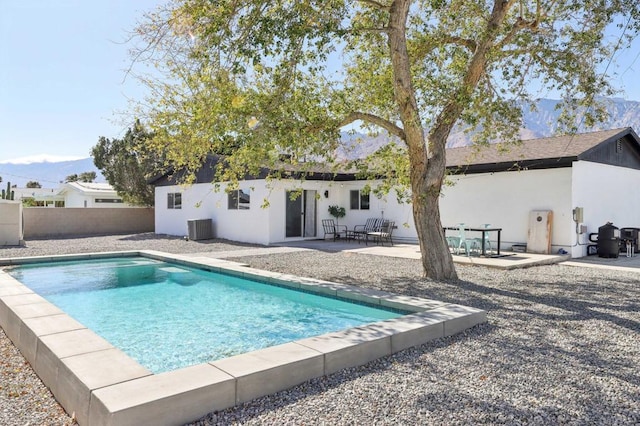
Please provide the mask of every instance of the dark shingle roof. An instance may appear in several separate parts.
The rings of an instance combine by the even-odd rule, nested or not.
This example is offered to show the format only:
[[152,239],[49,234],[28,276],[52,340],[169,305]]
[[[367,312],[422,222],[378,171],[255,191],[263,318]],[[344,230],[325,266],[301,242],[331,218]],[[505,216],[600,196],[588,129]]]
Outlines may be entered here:
[[491,165],[501,165],[505,166],[528,163],[538,160],[537,164],[541,167],[552,167],[554,163],[565,163],[575,160],[581,155],[603,143],[613,141],[630,134],[638,142],[638,138],[630,127],[609,130],[528,140],[524,140],[520,144],[506,145],[497,144],[486,147],[477,147],[471,146],[448,149],[446,153],[447,159],[447,167],[451,169],[458,168],[464,169],[483,165],[485,169]]
[[[608,163],[612,159],[593,155],[598,148],[624,138],[632,147],[631,153],[622,165],[640,169],[640,139],[630,127],[609,130],[528,140],[512,145],[497,144],[486,147],[469,146],[458,148],[451,148],[446,150],[447,168],[454,173],[480,173],[513,170],[522,168],[533,169],[540,169],[571,166],[572,162],[580,159]],[[284,177],[299,178],[304,174],[307,180],[349,181],[358,179],[354,171],[345,169],[340,170],[316,164],[312,166],[281,164],[279,168]],[[201,168],[196,172],[196,183],[213,182],[215,167],[222,157],[215,155],[209,155]],[[173,170],[149,179],[148,183],[159,186],[176,184],[176,177]],[[262,179],[270,172],[265,167],[258,176],[247,176],[246,179]]]

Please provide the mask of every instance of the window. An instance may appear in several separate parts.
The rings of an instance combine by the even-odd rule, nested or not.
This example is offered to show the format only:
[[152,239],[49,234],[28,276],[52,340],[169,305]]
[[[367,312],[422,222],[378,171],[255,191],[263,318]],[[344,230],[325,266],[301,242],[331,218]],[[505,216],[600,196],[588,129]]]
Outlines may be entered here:
[[96,198],[95,201],[95,203],[123,203],[123,200],[121,199],[106,199]]
[[366,194],[359,190],[350,190],[350,210],[370,210],[370,200],[369,193]]
[[250,189],[240,189],[238,190],[234,190],[228,193],[228,209],[233,210],[237,209],[242,210],[246,210],[250,209]]
[[167,208],[170,209],[181,209],[182,200],[181,199],[182,194],[180,193],[168,193],[167,202],[168,200]]

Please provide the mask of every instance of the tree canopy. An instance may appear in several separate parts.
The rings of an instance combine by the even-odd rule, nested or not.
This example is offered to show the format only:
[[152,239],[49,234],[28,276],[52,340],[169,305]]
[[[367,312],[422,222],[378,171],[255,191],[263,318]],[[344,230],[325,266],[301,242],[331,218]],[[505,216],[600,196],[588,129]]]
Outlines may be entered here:
[[136,29],[139,43],[133,50],[135,61],[151,63],[164,73],[164,78],[142,77],[152,93],[135,113],[145,117],[155,135],[147,144],[161,152],[172,165],[196,171],[208,153],[225,153],[226,167],[216,170],[218,181],[235,181],[265,165],[277,172],[282,153],[302,167],[320,163],[345,167],[335,162],[340,128],[355,123],[370,131],[385,131],[399,142],[358,163],[361,173],[385,177],[383,190],[400,185],[411,189],[411,198],[425,275],[439,279],[456,278],[455,268],[444,241],[439,212],[439,195],[445,177],[446,139],[455,125],[467,130],[478,145],[497,140],[516,142],[521,121],[520,102],[534,101],[542,88],[562,95],[565,129],[575,126],[574,113],[581,108],[588,123],[596,121],[602,112],[596,97],[613,93],[608,73],[613,56],[638,34],[640,4],[635,0],[518,0],[311,0],[266,2],[253,0],[176,0],[148,15]]
[[98,142],[91,150],[94,163],[101,171],[111,186],[116,190],[118,194],[125,202],[136,205],[154,206],[154,192],[153,187],[147,184],[147,178],[159,170],[159,162],[156,156],[145,148],[145,142],[152,136],[137,119],[132,127],[128,129],[123,139],[109,139],[101,136]]
[[94,182],[97,176],[97,175],[95,171],[91,171],[89,172],[83,172],[79,174],[73,174],[69,175],[65,178],[65,182],[69,183],[70,182],[80,182],[89,183]]

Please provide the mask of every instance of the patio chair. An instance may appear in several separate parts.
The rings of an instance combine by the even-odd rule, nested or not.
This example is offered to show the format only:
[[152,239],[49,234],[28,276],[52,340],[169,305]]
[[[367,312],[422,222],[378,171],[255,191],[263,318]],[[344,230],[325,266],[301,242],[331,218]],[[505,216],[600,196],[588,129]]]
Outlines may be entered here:
[[392,247],[393,245],[392,236],[393,230],[395,227],[395,222],[391,221],[384,221],[379,231],[375,231],[367,233],[365,239],[366,245],[370,236],[374,242],[384,245],[384,241],[388,241]]
[[[478,249],[481,249],[483,243],[483,239],[484,238],[484,245],[486,254],[487,253],[492,254],[492,248],[488,233],[483,233],[484,236],[483,238],[477,238],[474,239],[478,247]],[[485,229],[490,227],[490,224],[484,224],[483,226]]]
[[347,227],[344,225],[336,225],[333,219],[323,219],[322,224],[324,232],[324,238],[325,240],[327,235],[333,235],[333,240],[335,241],[340,238],[341,235],[347,235]]
[[469,257],[474,250],[478,254],[479,248],[477,239],[472,238],[470,239],[466,238],[465,229],[465,224],[461,222],[458,226],[459,236],[458,234],[457,246],[455,249],[455,254],[460,255],[462,249],[464,248],[465,254]]
[[364,239],[366,242],[366,237],[368,233],[372,232],[376,232],[380,231],[380,229],[383,223],[383,218],[367,218],[365,225],[355,225],[353,233],[354,237],[358,239],[358,243],[359,242]]
[[460,237],[458,236],[446,236],[445,238],[450,252],[458,254],[458,252],[460,244]]

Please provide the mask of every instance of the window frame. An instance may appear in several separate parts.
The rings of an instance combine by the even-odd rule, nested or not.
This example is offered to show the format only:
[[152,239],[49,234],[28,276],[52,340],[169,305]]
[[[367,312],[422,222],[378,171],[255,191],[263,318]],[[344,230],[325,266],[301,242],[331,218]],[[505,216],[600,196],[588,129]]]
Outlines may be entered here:
[[[251,196],[251,190],[248,188],[240,188],[228,192],[227,203],[227,210],[250,210]],[[243,196],[245,197],[241,196],[241,192]],[[246,200],[248,201],[241,201]]]
[[182,208],[182,193],[178,192],[171,192],[167,193],[167,209],[173,210],[177,210]]
[[[350,190],[350,210],[370,210],[370,193],[365,193],[361,190]],[[357,193],[357,205],[355,205],[356,198],[354,198],[354,193]]]

